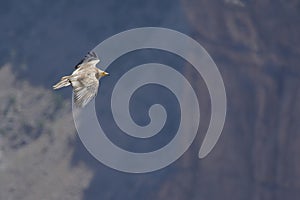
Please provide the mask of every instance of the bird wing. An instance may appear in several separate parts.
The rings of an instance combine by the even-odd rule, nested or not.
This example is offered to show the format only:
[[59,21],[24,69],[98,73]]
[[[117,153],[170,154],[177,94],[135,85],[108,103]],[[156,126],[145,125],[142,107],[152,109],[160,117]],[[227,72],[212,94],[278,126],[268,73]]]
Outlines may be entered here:
[[74,102],[77,107],[83,107],[89,103],[97,94],[99,85],[99,82],[94,73],[90,73],[79,76],[73,83],[72,81],[74,96]]
[[99,60],[99,59],[96,53],[92,51],[90,52],[88,52],[88,53],[75,67],[75,69],[77,69],[81,67],[87,67],[92,65],[88,65],[89,62],[93,60]]

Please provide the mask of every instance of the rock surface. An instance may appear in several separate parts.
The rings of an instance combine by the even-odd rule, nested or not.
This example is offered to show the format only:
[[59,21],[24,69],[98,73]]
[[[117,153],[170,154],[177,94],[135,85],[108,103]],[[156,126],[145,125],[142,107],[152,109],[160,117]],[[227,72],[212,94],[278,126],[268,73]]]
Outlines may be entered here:
[[[214,200],[221,199],[266,200],[299,199],[300,193],[300,138],[299,134],[300,108],[300,71],[299,67],[300,45],[300,3],[296,0],[289,1],[273,0],[223,0],[137,1],[132,0],[127,2],[119,1],[52,1],[46,2],[29,0],[25,2],[9,1],[0,3],[1,44],[0,51],[0,149],[0,199],[50,199],[197,199]],[[213,151],[202,161],[197,158],[198,149],[209,121],[210,113],[210,102],[208,98],[203,98],[201,104],[201,120],[199,135],[189,150],[177,161],[167,168],[152,173],[135,175],[122,173],[109,168],[95,160],[86,150],[78,138],[72,117],[71,106],[71,90],[67,89],[57,93],[52,92],[51,85],[62,76],[71,72],[73,67],[84,54],[106,38],[121,31],[142,26],[160,26],[174,29],[189,35],[203,45],[215,61],[223,77],[228,99],[227,117],[222,136]],[[186,63],[183,71],[192,82],[201,96],[207,96],[207,92],[202,80],[196,78]],[[98,110],[100,116],[109,116],[100,106]],[[111,69],[113,73],[122,73],[117,70]],[[104,92],[103,96],[109,96]]]

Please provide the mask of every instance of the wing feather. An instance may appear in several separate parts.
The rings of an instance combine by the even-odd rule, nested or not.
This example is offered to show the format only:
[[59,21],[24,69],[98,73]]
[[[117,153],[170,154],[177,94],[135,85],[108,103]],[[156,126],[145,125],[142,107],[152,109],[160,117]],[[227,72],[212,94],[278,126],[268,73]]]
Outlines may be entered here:
[[99,60],[99,59],[96,53],[92,51],[91,52],[87,52],[89,53],[75,66],[75,70],[76,69],[83,67],[88,67],[93,65],[89,65],[88,63],[95,60]]
[[97,94],[99,85],[99,81],[98,80],[95,76],[95,74],[90,74],[90,73],[86,75],[82,75],[82,77],[76,79],[76,81],[72,82],[74,95],[74,102],[77,108],[78,107],[83,107],[89,103]]

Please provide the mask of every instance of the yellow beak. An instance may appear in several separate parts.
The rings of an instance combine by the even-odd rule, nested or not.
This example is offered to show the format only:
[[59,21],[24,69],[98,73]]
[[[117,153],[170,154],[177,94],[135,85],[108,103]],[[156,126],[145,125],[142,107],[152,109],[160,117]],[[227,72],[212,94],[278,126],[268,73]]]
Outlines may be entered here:
[[104,71],[103,73],[102,71],[102,76],[108,76],[110,74]]

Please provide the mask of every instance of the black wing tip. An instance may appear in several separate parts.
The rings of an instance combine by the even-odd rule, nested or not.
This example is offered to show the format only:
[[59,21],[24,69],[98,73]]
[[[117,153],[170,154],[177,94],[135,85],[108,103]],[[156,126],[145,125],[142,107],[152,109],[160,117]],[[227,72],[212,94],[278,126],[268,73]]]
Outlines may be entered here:
[[87,56],[95,58],[99,59],[98,58],[97,54],[93,51],[89,51],[91,52],[88,52]]
[[75,68],[76,70],[79,66],[80,65],[83,63],[85,63],[89,62],[93,60],[99,60],[98,56],[97,55],[94,51],[89,51],[91,52],[88,52],[84,58],[75,66]]

